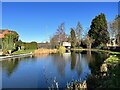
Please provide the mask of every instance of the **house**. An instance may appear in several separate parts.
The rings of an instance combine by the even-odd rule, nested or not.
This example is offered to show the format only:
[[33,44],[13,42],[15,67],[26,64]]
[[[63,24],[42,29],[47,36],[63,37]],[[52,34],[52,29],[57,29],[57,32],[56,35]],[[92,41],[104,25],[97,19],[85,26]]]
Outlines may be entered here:
[[67,48],[71,48],[71,43],[69,42],[63,42],[63,46]]
[[118,46],[116,43],[116,39],[114,38],[112,38],[110,42],[110,43],[105,44],[108,46],[106,47],[114,47]]

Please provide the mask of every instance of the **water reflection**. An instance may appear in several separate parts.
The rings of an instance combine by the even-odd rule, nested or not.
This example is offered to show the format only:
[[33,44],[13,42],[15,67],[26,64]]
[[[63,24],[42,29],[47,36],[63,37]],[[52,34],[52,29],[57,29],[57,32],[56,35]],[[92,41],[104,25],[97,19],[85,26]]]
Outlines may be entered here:
[[53,56],[53,64],[55,65],[58,72],[63,78],[65,74],[65,70],[66,64],[67,63],[63,55],[57,55]]
[[79,77],[82,71],[82,65],[80,64],[81,62],[80,63],[81,59],[81,54],[77,54],[77,63],[76,67],[78,75]]
[[5,72],[6,71],[8,76],[11,76],[12,74],[16,69],[19,63],[19,58],[15,58],[10,60],[6,61],[8,60],[2,62],[2,66],[4,70],[5,68]]
[[[67,83],[68,82],[72,81],[72,79],[78,80],[82,80],[83,81],[87,79],[88,75],[97,73],[97,69],[99,72],[99,67],[105,59],[107,54],[99,52],[83,51],[82,52],[76,51],[78,52],[73,51],[72,52],[68,52],[63,54],[64,55],[56,54],[48,55],[33,57],[22,58],[18,58],[7,60],[2,62],[3,72],[3,86],[6,87],[16,87],[16,86],[12,84],[16,83],[17,87],[21,87],[19,86],[26,87],[30,87],[28,86],[35,88],[44,88],[52,85],[54,81],[55,78],[58,83],[59,83],[59,87],[65,87]],[[29,81],[25,80],[27,81],[24,80],[24,83],[19,78],[27,78]],[[16,81],[18,82],[22,82],[21,85],[17,84]],[[34,82],[36,82],[38,83],[36,86]],[[34,81],[34,79],[38,80],[39,81]],[[20,77],[18,78],[17,78],[18,76]],[[39,78],[34,78],[37,77]],[[27,75],[28,74],[30,75]]]
[[75,51],[72,51],[71,54],[71,69],[72,71],[75,67],[76,63],[76,55]]

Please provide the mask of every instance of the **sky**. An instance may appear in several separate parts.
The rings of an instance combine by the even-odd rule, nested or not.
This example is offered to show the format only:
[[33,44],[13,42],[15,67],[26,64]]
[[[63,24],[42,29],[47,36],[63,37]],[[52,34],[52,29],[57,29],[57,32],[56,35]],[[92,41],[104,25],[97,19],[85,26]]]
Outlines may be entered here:
[[75,2],[52,2],[2,2],[2,29],[8,29],[17,31],[19,35],[21,40],[27,42],[35,41],[40,42],[48,41],[53,34],[55,34],[56,31],[59,25],[64,22],[65,24],[65,32],[68,34],[70,34],[70,28],[76,27],[78,21],[80,21],[84,31],[87,33],[88,28],[90,28],[91,23],[92,19],[96,16],[101,13],[104,13],[108,22],[112,21],[118,13],[118,3],[116,2]]

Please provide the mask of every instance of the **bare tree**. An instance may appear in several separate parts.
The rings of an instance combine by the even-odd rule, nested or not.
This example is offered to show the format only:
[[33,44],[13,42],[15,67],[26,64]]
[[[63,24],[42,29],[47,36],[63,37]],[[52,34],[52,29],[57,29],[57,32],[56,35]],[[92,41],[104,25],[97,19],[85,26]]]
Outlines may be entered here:
[[50,38],[51,49],[52,48],[56,48],[58,45],[58,35],[52,35],[54,36]]
[[80,46],[81,42],[81,40],[83,29],[80,23],[79,21],[77,24],[76,31],[75,29],[76,33],[77,46]]
[[63,41],[67,40],[66,39],[66,36],[64,23],[61,23],[60,27],[59,25],[56,33],[57,36],[58,34],[58,41],[61,47]]
[[116,16],[116,18],[111,22],[110,23],[110,28],[112,33],[112,37],[114,37],[117,41],[117,42],[120,46],[120,15]]

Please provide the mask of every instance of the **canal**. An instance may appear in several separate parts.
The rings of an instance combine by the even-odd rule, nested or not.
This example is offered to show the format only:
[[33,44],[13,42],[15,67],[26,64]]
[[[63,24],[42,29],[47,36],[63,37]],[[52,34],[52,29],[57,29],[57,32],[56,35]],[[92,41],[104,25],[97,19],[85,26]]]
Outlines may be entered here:
[[103,62],[108,56],[108,54],[106,53],[101,52],[85,51],[72,51],[74,52],[70,52],[62,54],[54,54],[38,56],[35,56],[23,58],[16,58],[4,60],[1,62],[0,62],[2,65],[2,87],[5,88],[47,88],[56,87],[56,82],[58,82],[58,87],[61,88],[65,88],[67,84],[75,80],[82,82],[86,80],[87,80],[90,75],[94,75],[98,73],[100,71],[100,67]]

